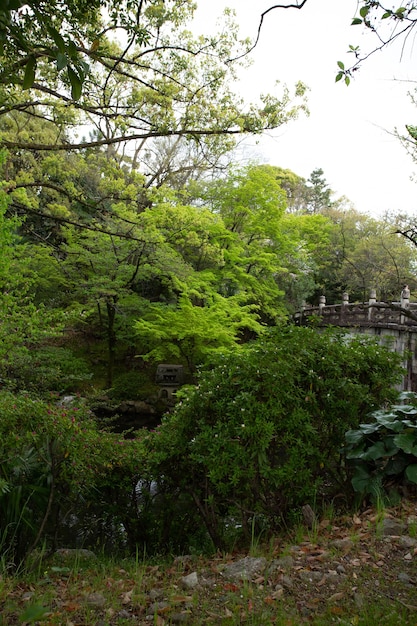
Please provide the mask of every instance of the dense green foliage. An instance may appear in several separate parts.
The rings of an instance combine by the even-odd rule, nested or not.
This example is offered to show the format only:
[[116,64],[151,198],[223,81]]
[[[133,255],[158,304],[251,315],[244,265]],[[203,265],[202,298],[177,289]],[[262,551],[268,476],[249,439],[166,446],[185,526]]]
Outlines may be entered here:
[[[395,399],[402,357],[362,338],[290,326],[288,317],[306,301],[325,294],[328,302],[338,301],[346,289],[354,300],[366,300],[372,287],[382,300],[397,300],[404,283],[415,289],[416,248],[394,233],[402,224],[401,215],[375,219],[357,213],[345,199],[335,199],[320,167],[306,180],[287,169],[254,163],[233,165],[235,137],[282,126],[305,109],[303,84],[295,87],[293,99],[287,87],[250,105],[234,94],[234,82],[249,45],[240,39],[231,12],[226,10],[222,32],[214,36],[194,36],[188,29],[196,7],[190,0],[42,1],[9,0],[0,9],[0,463],[0,557],[5,567],[18,565],[37,549],[74,543],[123,550],[181,551],[226,546],[258,529],[273,529],[297,514],[302,504],[333,495],[347,479],[340,453],[346,429],[354,433],[368,413]],[[176,400],[164,400],[155,383],[155,367],[162,362],[184,365],[186,382],[199,383],[180,392],[182,400],[155,431],[138,430],[137,410],[156,418]],[[395,456],[415,454],[408,432],[397,431]],[[379,460],[364,440],[360,463]],[[123,414],[123,405],[133,412],[132,422]],[[379,475],[380,465],[368,474]]]
[[345,480],[341,470],[339,452],[347,428],[358,426],[369,411],[396,397],[392,384],[401,377],[398,356],[364,338],[346,338],[332,331],[318,333],[312,329],[289,327],[243,347],[240,352],[219,360],[217,365],[200,375],[198,385],[184,394],[182,401],[175,410],[147,440],[155,480],[161,479],[164,486],[191,496],[214,543],[220,548],[227,539],[227,525],[241,529],[249,536],[252,523],[259,522],[272,529],[283,522],[290,513],[306,503],[311,503],[329,490],[339,489]]
[[345,436],[345,442],[344,453],[351,469],[352,475],[352,484],[356,492],[362,496],[370,495],[376,499],[388,494],[399,496],[396,489],[405,482],[413,484],[417,483],[417,418],[416,395],[412,393],[405,393],[399,398],[410,403],[394,405],[387,409],[380,409],[370,414],[367,422],[360,424],[359,429],[348,431]]
[[48,549],[64,541],[82,542],[89,538],[90,543],[120,540],[117,522],[129,516],[129,500],[143,465],[140,437],[130,440],[99,429],[96,422],[83,403],[68,406],[59,403],[53,398],[48,402],[34,399],[24,394],[13,394],[2,391],[0,395],[0,513],[0,557],[4,565],[18,565],[36,548],[42,546],[45,541]]

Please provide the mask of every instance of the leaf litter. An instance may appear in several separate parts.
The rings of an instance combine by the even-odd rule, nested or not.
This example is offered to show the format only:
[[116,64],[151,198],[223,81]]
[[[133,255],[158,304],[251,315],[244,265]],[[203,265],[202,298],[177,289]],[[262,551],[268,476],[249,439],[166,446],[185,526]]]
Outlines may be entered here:
[[[198,556],[180,557],[156,566],[124,561],[122,565],[89,563],[69,571],[52,563],[38,577],[22,578],[0,578],[0,626],[35,624],[46,626],[133,626],[183,624],[194,626],[206,624],[237,625],[249,624],[290,626],[299,624],[386,625],[397,624],[417,626],[417,534],[416,529],[417,501],[407,500],[398,507],[381,511],[369,508],[362,512],[332,520],[323,519],[312,529],[291,538],[278,537],[267,545],[256,547],[256,557],[239,552],[210,558]],[[392,522],[402,521],[404,530],[401,534],[389,535]],[[227,575],[232,565],[234,574],[232,579]],[[186,589],[183,581],[187,579],[191,587]]]

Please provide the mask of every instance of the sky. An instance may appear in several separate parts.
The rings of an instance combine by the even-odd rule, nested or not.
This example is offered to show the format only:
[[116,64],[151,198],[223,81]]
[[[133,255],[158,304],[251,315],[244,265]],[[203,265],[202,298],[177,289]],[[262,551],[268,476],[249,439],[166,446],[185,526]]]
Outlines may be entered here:
[[[309,118],[301,115],[298,119],[258,139],[250,138],[245,143],[247,155],[261,162],[286,168],[307,179],[315,168],[322,168],[326,179],[334,193],[333,200],[346,195],[357,210],[378,217],[389,211],[417,215],[417,183],[412,180],[417,168],[403,146],[393,134],[396,128],[405,133],[405,124],[417,125],[417,107],[413,105],[409,95],[417,86],[417,50],[417,44],[410,37],[405,47],[395,44],[367,59],[348,87],[342,82],[336,83],[337,61],[342,60],[347,67],[354,59],[347,51],[350,44],[359,45],[363,51],[372,48],[373,37],[360,26],[350,26],[356,7],[356,0],[308,0],[303,9],[273,10],[265,18],[258,45],[251,54],[252,66],[242,74],[239,90],[247,97],[255,99],[259,93],[276,93],[276,79],[290,88],[300,80],[309,87],[308,98]],[[205,26],[199,30],[215,29],[215,24],[226,6],[235,9],[242,36],[256,38],[261,12],[277,2],[265,0],[200,0],[196,23]]]

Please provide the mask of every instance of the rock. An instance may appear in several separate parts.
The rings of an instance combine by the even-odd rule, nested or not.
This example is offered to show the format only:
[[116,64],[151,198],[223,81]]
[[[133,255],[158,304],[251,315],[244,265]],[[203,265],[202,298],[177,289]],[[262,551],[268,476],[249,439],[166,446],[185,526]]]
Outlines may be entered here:
[[170,623],[173,624],[188,624],[193,622],[191,613],[185,612],[181,613],[175,613],[170,616]]
[[393,518],[385,518],[382,523],[382,534],[385,536],[395,536],[402,535],[406,528],[406,525],[400,520]]
[[417,546],[417,539],[406,535],[399,538],[399,543],[402,547],[409,548],[413,548]]
[[398,580],[408,585],[409,586],[411,586],[412,580],[410,576],[406,573],[404,572],[400,572],[397,577]]
[[316,516],[313,510],[310,505],[307,504],[302,507],[302,512],[305,523],[309,529],[313,528],[316,522]]
[[323,577],[323,573],[319,571],[309,570],[300,570],[298,573],[300,578],[305,582],[317,583],[317,582],[321,581]]
[[340,574],[345,574],[346,572],[346,570],[344,566],[340,564],[339,564],[336,569],[337,573]]
[[90,607],[95,608],[103,608],[106,603],[106,600],[104,596],[100,593],[90,593],[86,598],[86,602]]
[[292,578],[291,578],[288,576],[284,575],[282,578],[281,583],[282,581],[282,586],[287,589],[291,589],[294,585]]
[[181,584],[184,588],[188,589],[192,589],[196,587],[199,583],[197,572],[192,572],[192,573],[186,576],[181,579]]
[[258,574],[265,569],[267,562],[265,558],[261,557],[257,558],[249,556],[227,566],[224,571],[225,576],[235,579],[245,580],[249,580],[256,574]]
[[154,601],[162,599],[164,596],[164,591],[161,589],[156,589],[154,588],[149,591],[148,596],[150,600]]
[[353,548],[354,544],[352,540],[348,538],[344,538],[342,539],[338,539],[331,542],[331,546],[335,547],[334,548],[348,552]]
[[358,609],[362,609],[363,608],[365,603],[363,595],[359,593],[355,592],[353,598],[354,596],[354,601],[356,606]]
[[274,560],[271,563],[269,571],[272,572],[276,571],[278,569],[288,570],[292,568],[294,565],[294,561],[293,557],[289,556],[284,556]]
[[62,548],[55,550],[55,554],[61,557],[70,559],[71,558],[83,558],[97,559],[96,555],[91,551],[86,549],[80,549]]
[[154,615],[158,613],[158,611],[160,611],[166,609],[170,606],[168,602],[164,601],[159,601],[151,604],[148,609],[147,612],[148,615]]

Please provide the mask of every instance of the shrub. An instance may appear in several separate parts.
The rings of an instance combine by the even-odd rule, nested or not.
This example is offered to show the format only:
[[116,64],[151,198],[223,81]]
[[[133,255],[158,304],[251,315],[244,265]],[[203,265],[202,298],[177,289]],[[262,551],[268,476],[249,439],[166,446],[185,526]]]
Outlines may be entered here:
[[129,400],[147,400],[158,395],[159,387],[151,380],[149,375],[143,372],[134,370],[119,375],[115,380],[112,387],[108,392],[108,396],[116,401]]
[[360,424],[358,429],[348,431],[345,436],[345,442],[344,453],[351,471],[351,480],[353,488],[362,498],[367,495],[378,498],[387,496],[389,490],[393,495],[393,488],[406,483],[417,484],[417,394],[405,393],[400,396],[400,400],[409,400],[409,404],[392,405],[389,409],[375,411],[369,415],[366,423]]
[[92,378],[87,364],[83,359],[75,356],[70,349],[56,346],[45,346],[29,350],[28,348],[20,347],[13,349],[8,356],[2,363],[0,369],[0,375],[5,386],[12,390],[25,390],[40,393],[55,391],[61,393],[76,390],[79,383]]
[[26,394],[14,394],[2,391],[0,395],[0,513],[0,557],[4,564],[19,565],[40,542],[45,541],[49,546],[62,540],[65,529],[64,520],[68,520],[72,511],[71,542],[78,539],[108,537],[113,533],[117,537],[123,524],[127,524],[133,510],[137,518],[133,496],[136,483],[141,473],[144,462],[140,438],[126,440],[121,436],[99,430],[95,421],[83,405],[66,407],[32,398]]
[[400,357],[367,338],[358,336],[347,339],[340,333],[330,329],[320,333],[310,328],[287,327],[270,333],[268,337],[243,346],[236,354],[222,358],[210,369],[200,374],[198,385],[183,392],[183,400],[147,440],[155,479],[162,475],[165,484],[190,495],[216,547],[224,547],[226,527],[241,527],[248,538],[256,519],[271,527],[277,526],[296,508],[314,499],[325,488],[334,488],[336,480],[342,480],[339,453],[347,426],[357,427],[368,412],[395,398],[397,394],[392,385],[401,379]]

